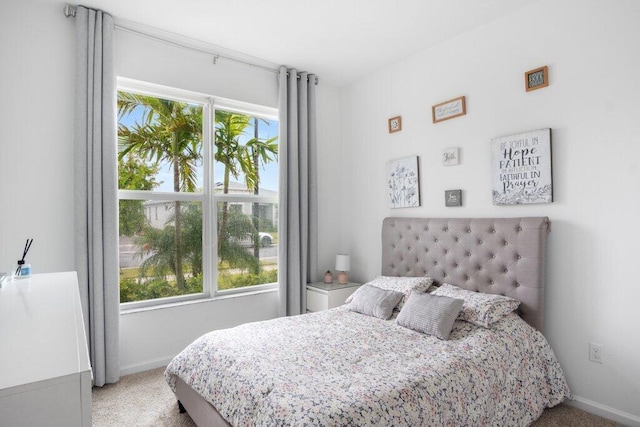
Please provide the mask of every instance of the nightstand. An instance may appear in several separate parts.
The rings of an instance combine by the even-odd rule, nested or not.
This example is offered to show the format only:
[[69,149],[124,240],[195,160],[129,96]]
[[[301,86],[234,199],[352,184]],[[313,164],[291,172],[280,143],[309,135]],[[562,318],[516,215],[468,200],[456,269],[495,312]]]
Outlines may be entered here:
[[362,285],[359,283],[349,282],[346,284],[339,284],[335,282],[328,284],[321,282],[310,284],[307,285],[307,312],[313,312],[325,310],[336,307],[344,304],[345,299]]

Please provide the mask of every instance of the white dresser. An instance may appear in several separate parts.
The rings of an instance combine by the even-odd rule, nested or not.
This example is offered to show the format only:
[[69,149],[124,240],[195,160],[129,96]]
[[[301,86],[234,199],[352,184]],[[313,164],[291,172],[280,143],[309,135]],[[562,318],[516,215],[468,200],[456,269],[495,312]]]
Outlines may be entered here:
[[25,279],[16,279],[3,283],[0,289],[0,426],[91,426],[91,395],[92,379],[76,272],[37,274]]

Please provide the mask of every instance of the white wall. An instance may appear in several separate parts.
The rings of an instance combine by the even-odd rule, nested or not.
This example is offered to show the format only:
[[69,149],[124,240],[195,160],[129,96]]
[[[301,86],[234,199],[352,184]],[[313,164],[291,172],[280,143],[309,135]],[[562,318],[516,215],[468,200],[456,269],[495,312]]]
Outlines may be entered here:
[[[342,159],[342,151],[345,141],[341,133],[342,116],[340,102],[340,89],[324,84],[320,75],[320,83],[317,89],[317,133],[318,145],[317,149],[318,159],[318,232],[319,236],[318,249],[318,273],[321,274],[328,270],[335,271],[335,254],[344,253],[348,248],[344,244],[341,238],[341,230],[343,225],[341,212],[343,207],[341,201],[345,186],[345,175],[344,159]],[[323,276],[319,275],[315,280],[321,280]]]
[[[637,186],[640,181],[640,55],[640,2],[624,0],[609,1],[547,0],[425,51],[363,79],[342,90],[343,167],[349,171],[343,182],[350,184],[342,194],[342,245],[352,254],[352,278],[363,282],[380,273],[380,225],[385,216],[448,216],[452,217],[495,216],[550,216],[553,230],[549,236],[545,332],[566,374],[577,405],[605,413],[626,423],[640,423],[640,350],[637,313],[640,289],[635,280],[638,252],[640,207]],[[547,127],[552,128],[554,197],[553,204],[499,207],[492,205],[490,142],[491,138]],[[390,210],[385,193],[385,165],[388,160],[411,155],[420,155],[421,208]],[[467,115],[434,125],[431,120],[431,105],[462,95],[466,96]],[[548,64],[551,86],[527,94],[524,89],[524,71]],[[461,165],[445,167],[441,163],[442,149],[451,146],[461,147]],[[463,189],[463,207],[444,208],[444,193],[448,189]],[[605,356],[603,365],[588,361],[588,342],[604,344]],[[402,114],[403,131],[388,135],[387,118]]]
[[73,269],[73,180],[72,168],[74,49],[72,44],[74,28],[61,12],[63,3],[56,5],[43,1],[3,0],[0,8],[0,271],[7,271],[21,256],[27,238],[33,238],[34,242],[27,257],[35,273],[69,270]]
[[[274,72],[221,58],[214,64],[212,55],[188,49],[137,34],[125,29],[116,29],[116,71],[118,76],[196,92],[204,94],[276,108],[278,103],[278,75]],[[137,25],[132,27],[143,31],[152,32],[180,43],[204,49],[215,49],[203,43],[169,33],[164,33]]]
[[214,330],[236,326],[240,324],[268,319],[277,317],[278,294],[274,291],[255,294],[182,304],[169,307],[136,311],[122,314],[120,320],[120,367],[122,375],[138,372],[165,365],[179,352],[195,339],[203,334]]

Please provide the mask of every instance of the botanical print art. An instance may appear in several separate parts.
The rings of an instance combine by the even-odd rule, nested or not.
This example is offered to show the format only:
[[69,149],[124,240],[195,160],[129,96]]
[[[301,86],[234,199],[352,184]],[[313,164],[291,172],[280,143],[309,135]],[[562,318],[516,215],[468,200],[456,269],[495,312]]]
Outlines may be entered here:
[[394,160],[387,162],[387,187],[391,208],[420,207],[418,161],[418,156],[412,156]]
[[492,157],[493,205],[503,205],[547,203],[553,202],[551,158],[551,129],[548,128],[529,132],[492,139]]

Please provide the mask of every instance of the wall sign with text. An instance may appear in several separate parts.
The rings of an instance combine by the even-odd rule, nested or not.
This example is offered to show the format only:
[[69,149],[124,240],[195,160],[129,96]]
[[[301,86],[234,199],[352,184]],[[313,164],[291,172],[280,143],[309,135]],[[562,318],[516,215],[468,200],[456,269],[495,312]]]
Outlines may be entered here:
[[492,139],[492,171],[493,205],[501,205],[551,203],[553,199],[551,149],[551,129],[547,128],[524,133],[501,137]]
[[539,68],[525,72],[525,88],[527,92],[543,88],[549,86],[548,66],[544,66]]
[[462,206],[462,190],[457,189],[459,190],[445,190],[445,206],[448,207],[457,207]]
[[432,106],[432,117],[433,123],[437,123],[446,120],[461,116],[466,114],[466,105],[464,96],[460,96],[460,97],[447,101]]

